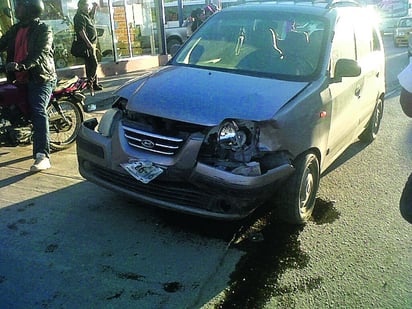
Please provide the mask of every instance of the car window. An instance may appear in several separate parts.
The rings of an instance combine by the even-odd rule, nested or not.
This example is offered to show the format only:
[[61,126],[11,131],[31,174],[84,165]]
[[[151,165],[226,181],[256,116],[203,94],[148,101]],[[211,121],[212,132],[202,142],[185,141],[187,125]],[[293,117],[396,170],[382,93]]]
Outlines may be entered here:
[[359,60],[371,53],[373,47],[372,44],[372,29],[371,25],[364,22],[359,22],[355,24],[356,54],[356,58]]
[[373,39],[372,37],[373,41],[372,47],[373,45],[373,51],[381,51],[382,49],[381,41],[379,40],[379,36],[377,30],[378,29],[373,29],[372,31]]
[[179,52],[174,59],[174,64],[186,65],[221,70],[227,70],[244,74],[265,74],[288,79],[314,76],[318,69],[323,48],[325,32],[325,21],[315,16],[291,13],[248,12],[223,12],[213,16],[201,27],[192,36],[187,43]]
[[412,19],[401,19],[399,22],[398,28],[399,27],[412,27]]
[[355,43],[355,37],[353,25],[352,21],[348,18],[340,17],[336,23],[335,29],[335,33],[332,44],[332,48],[330,66],[331,76],[334,77],[334,69],[337,61],[342,58],[349,59],[357,60],[356,50]]

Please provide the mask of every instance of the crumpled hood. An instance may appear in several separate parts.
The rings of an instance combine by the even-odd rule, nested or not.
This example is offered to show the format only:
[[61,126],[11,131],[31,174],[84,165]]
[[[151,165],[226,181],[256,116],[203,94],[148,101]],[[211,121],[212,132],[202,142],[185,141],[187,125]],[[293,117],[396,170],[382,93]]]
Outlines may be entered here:
[[305,87],[309,83],[287,81],[258,77],[180,66],[167,66],[152,74],[141,78],[127,84],[117,91],[118,95],[128,99],[127,108],[133,111],[170,119],[210,126],[217,125],[226,118],[239,119],[244,119],[260,121],[272,118],[279,109]]

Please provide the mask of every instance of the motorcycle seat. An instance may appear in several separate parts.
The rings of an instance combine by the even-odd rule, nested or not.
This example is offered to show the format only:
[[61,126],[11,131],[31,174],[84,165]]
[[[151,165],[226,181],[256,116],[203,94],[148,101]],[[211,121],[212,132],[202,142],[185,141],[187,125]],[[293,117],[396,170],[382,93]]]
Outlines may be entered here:
[[66,79],[62,79],[58,80],[56,86],[54,90],[54,92],[58,92],[70,87],[73,84],[79,79],[78,76],[73,76],[73,77]]

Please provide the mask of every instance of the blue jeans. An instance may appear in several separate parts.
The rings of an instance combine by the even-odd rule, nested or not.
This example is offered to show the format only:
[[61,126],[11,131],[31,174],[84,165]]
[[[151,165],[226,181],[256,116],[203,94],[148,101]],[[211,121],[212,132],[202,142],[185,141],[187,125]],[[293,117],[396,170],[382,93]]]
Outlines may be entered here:
[[30,105],[31,113],[31,118],[33,126],[34,131],[33,138],[33,157],[36,158],[36,153],[44,153],[48,158],[50,155],[50,142],[49,123],[48,116],[46,110],[53,90],[56,84],[56,81],[52,81],[41,83],[36,83],[29,81],[28,86],[28,101]]

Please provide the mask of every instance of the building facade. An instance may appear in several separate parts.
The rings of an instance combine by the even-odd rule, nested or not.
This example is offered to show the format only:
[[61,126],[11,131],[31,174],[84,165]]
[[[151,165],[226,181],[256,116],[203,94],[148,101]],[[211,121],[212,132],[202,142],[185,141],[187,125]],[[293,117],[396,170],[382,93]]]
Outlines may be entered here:
[[[187,37],[186,32],[187,22],[190,18],[191,10],[198,7],[204,7],[209,0],[176,0],[170,1],[162,0],[89,0],[98,3],[99,7],[95,16],[95,23],[98,34],[97,46],[98,52],[99,70],[106,71],[99,75],[109,75],[157,66],[167,61],[168,44],[183,43]],[[56,67],[60,72],[82,68],[82,59],[74,57],[70,54],[70,47],[74,37],[73,18],[76,13],[78,0],[43,0],[46,9],[40,19],[51,25],[54,34],[55,56]],[[0,0],[0,32],[4,33],[15,21],[14,15],[14,0]]]

